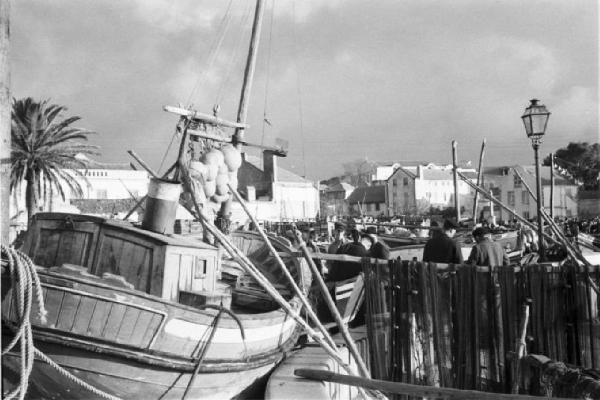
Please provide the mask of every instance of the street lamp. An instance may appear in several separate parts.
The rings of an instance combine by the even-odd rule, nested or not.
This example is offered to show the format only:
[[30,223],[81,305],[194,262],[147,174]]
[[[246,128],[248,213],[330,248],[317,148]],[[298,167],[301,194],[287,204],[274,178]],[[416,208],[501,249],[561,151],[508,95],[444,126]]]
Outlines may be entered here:
[[545,106],[540,104],[538,99],[532,99],[530,105],[526,108],[524,113],[521,117],[523,121],[527,135],[531,140],[535,158],[536,179],[537,193],[537,218],[539,242],[539,249],[540,259],[543,260],[545,256],[545,250],[543,244],[542,200],[542,193],[539,154],[538,154],[541,141],[546,129],[550,113]]

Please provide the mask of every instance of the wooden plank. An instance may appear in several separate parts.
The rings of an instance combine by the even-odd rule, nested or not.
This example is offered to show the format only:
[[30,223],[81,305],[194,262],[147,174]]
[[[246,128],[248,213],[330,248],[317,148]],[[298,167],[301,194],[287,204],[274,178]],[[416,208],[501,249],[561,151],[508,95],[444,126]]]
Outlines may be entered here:
[[33,258],[34,264],[46,267],[53,266],[57,255],[59,239],[60,239],[60,233],[49,229],[41,228],[39,236],[40,236],[39,243],[32,258]]
[[106,323],[107,319],[109,315],[110,309],[113,303],[107,301],[96,299],[95,307],[87,330],[87,334],[96,337],[100,337]]
[[132,335],[139,318],[142,311],[136,307],[126,306],[126,309],[122,319],[122,322],[115,336],[115,341],[122,343],[130,344],[132,341]]
[[126,310],[128,308],[125,304],[113,303],[110,313],[105,326],[101,336],[109,340],[116,340],[116,337],[122,325]]
[[81,301],[81,295],[67,292],[63,292],[65,293],[60,313],[56,326],[57,329],[61,329],[63,330],[70,331],[74,324],[75,320],[74,320]]
[[147,342],[144,342],[144,338],[150,324],[155,314],[148,311],[141,310],[134,325],[131,334],[129,342],[132,345],[143,346],[147,344]]
[[163,317],[162,315],[154,313],[152,313],[152,317],[149,322],[148,322],[146,331],[145,331],[141,341],[143,345],[150,343],[150,342],[161,322]]
[[76,313],[74,317],[75,322],[71,328],[71,332],[78,334],[84,335],[88,335],[88,328],[91,322],[96,304],[97,300],[87,296],[81,296],[81,302]]
[[[296,369],[293,374],[304,378],[361,387],[367,389],[378,390],[389,393],[428,398],[460,399],[503,400],[540,400],[546,398],[536,396],[494,393],[469,390],[462,390],[450,388],[441,388],[386,381],[339,374],[329,371],[310,369]],[[565,399],[555,398],[561,400],[567,400]]]
[[61,305],[64,293],[65,292],[61,290],[51,289],[47,289],[47,292],[45,302],[45,307],[48,312],[47,317],[47,326],[51,327],[55,327],[58,320]]

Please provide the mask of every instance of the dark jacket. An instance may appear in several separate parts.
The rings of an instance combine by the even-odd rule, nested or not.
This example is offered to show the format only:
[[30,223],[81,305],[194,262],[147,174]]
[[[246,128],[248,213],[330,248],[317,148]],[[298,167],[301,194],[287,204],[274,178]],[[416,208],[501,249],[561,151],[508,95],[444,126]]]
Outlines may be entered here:
[[434,231],[433,236],[426,244],[424,248],[423,257],[423,262],[430,262],[454,264],[458,264],[463,263],[463,258],[460,245],[453,239],[449,237],[444,233],[439,231]]
[[[331,281],[339,281],[349,279],[360,274],[362,267],[360,263],[351,262],[335,261],[329,270],[329,275],[328,279]],[[359,243],[351,242],[343,245],[338,249],[337,254],[345,254],[360,257],[367,257],[367,252],[364,246]]]
[[380,241],[377,241],[376,243],[372,245],[370,249],[369,248],[368,256],[374,258],[387,260],[390,256],[390,250],[388,246],[384,243]]
[[473,264],[480,266],[496,266],[509,265],[509,260],[508,256],[500,244],[487,239],[473,246],[473,247],[467,262]]

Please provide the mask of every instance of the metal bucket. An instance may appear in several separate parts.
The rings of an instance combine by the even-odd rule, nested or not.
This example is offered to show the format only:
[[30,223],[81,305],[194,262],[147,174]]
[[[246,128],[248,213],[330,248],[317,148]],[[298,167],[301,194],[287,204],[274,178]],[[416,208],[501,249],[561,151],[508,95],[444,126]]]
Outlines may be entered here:
[[142,228],[159,233],[168,234],[172,234],[182,185],[178,182],[165,180],[156,178],[152,178],[149,184],[143,221]]

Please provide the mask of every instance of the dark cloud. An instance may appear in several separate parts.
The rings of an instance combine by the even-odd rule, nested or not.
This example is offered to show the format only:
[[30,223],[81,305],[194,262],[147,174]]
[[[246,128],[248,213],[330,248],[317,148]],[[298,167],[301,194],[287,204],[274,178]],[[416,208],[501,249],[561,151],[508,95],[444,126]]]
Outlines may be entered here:
[[[275,0],[276,7],[272,35],[267,11],[250,111],[248,140],[271,143],[278,137],[290,140],[291,154],[283,163],[302,174],[305,164],[308,177],[324,177],[340,171],[343,162],[363,156],[372,160],[425,159],[442,162],[450,160],[450,140],[459,140],[459,158],[475,159],[482,139],[488,137],[488,163],[528,162],[532,155],[519,118],[530,97],[539,97],[553,112],[543,149],[546,153],[575,140],[598,141],[598,13],[596,1],[430,1],[316,1],[296,2]],[[133,148],[157,167],[172,136],[176,118],[161,111],[161,105],[193,102],[196,107],[208,112],[216,101],[221,103],[224,117],[235,118],[253,2],[233,0],[227,32],[214,58],[211,52],[229,2],[141,0],[129,2],[64,0],[59,2],[24,0],[14,3],[12,23],[13,91],[15,96],[50,97],[84,118],[85,126],[100,133],[94,140],[103,147],[103,159],[113,161],[126,159],[126,148]],[[270,48],[268,93],[265,104],[266,70]],[[264,104],[272,126],[262,126]]]

